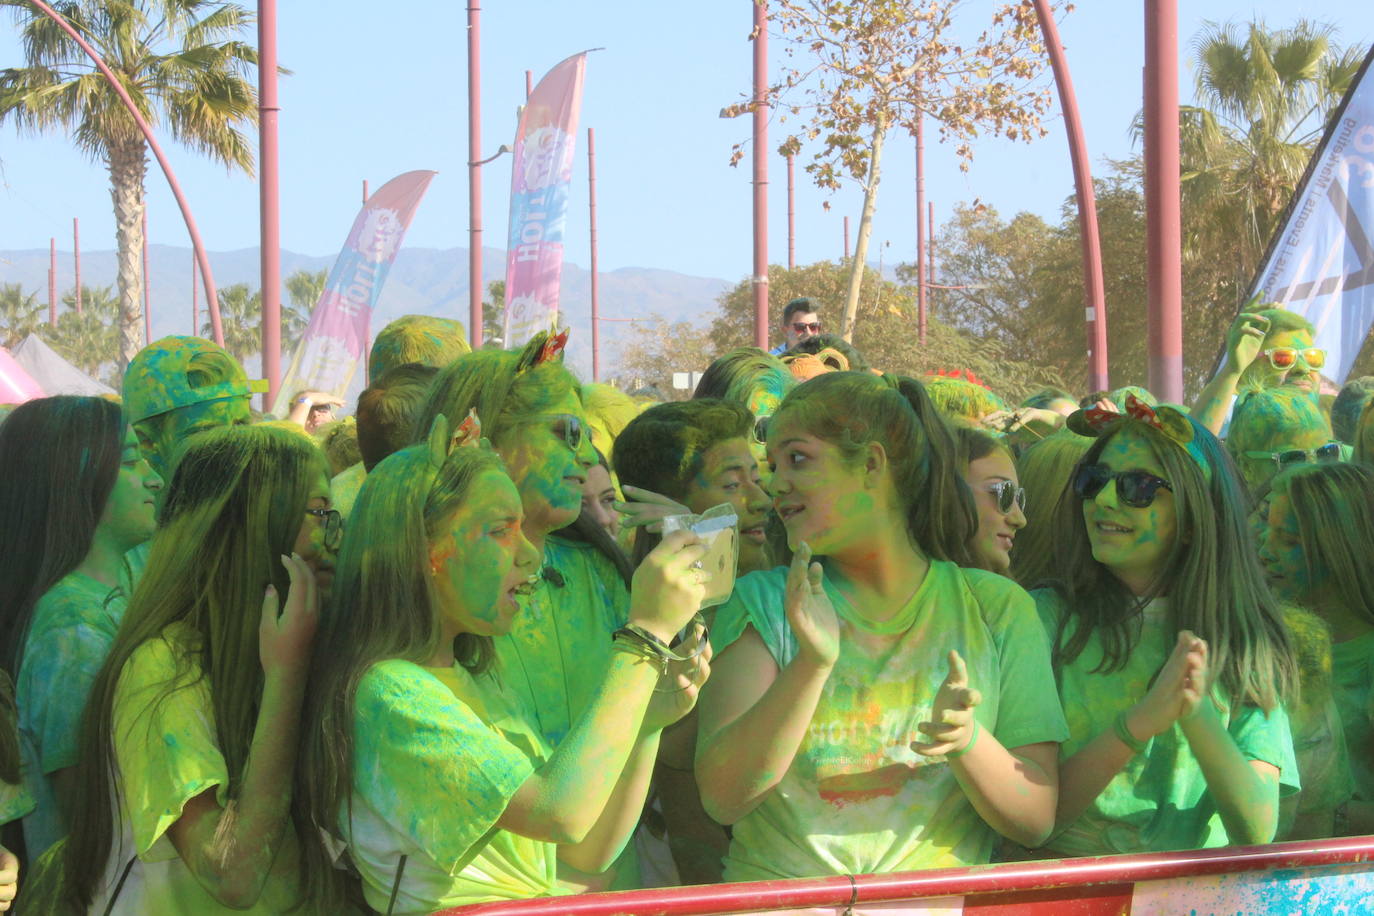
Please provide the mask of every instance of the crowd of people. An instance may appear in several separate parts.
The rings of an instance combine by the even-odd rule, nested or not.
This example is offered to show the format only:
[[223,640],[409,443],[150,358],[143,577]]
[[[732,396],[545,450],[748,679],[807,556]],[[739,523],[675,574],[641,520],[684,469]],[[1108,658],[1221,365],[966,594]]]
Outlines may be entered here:
[[[1076,396],[1050,388],[1013,407],[964,370],[915,379],[881,371],[822,325],[820,304],[804,298],[786,305],[780,352],[746,348],[718,356],[688,401],[655,403],[576,378],[563,364],[564,335],[540,334],[519,350],[469,350],[458,322],[408,315],[377,335],[355,417],[333,422],[330,395],[303,391],[281,421],[251,411],[256,384],[224,350],[200,338],[163,338],[129,363],[120,399],[55,396],[0,410],[0,910],[16,898],[25,913],[426,913],[461,904],[612,889],[903,871],[1014,860],[1189,849],[1374,832],[1374,378],[1322,394],[1323,354],[1302,317],[1276,308],[1246,311],[1229,332],[1225,365],[1192,406],[1161,404],[1140,387]],[[695,520],[734,515],[729,553]]]

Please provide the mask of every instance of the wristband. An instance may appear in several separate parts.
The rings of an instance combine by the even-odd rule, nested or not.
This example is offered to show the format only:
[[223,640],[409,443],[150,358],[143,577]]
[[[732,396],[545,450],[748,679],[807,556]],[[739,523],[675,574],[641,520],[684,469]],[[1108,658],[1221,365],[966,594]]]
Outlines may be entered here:
[[1127,722],[1127,710],[1122,710],[1115,719],[1113,726],[1116,737],[1132,752],[1132,757],[1141,754],[1146,750],[1148,742],[1136,738],[1129,728]]
[[981,726],[975,716],[973,722],[974,726],[972,736],[968,742],[963,748],[956,751],[952,751],[946,754],[946,759],[957,759],[968,753],[974,746],[981,732]]

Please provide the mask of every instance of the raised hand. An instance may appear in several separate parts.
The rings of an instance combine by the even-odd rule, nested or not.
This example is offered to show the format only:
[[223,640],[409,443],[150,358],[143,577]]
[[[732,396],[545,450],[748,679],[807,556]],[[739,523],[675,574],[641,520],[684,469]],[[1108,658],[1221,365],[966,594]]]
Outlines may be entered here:
[[706,547],[697,535],[686,529],[668,534],[655,549],[648,554],[635,572],[632,580],[629,622],[645,629],[667,643],[681,630],[699,609],[705,593],[705,577],[700,568],[692,566],[705,556]]
[[17,891],[20,866],[19,860],[15,854],[0,845],[0,911],[9,911]]
[[680,720],[694,708],[700,689],[710,675],[710,661],[713,654],[706,627],[699,622],[694,628],[692,637],[673,648],[676,654],[687,657],[685,661],[668,663],[666,674],[660,678],[645,714],[643,724],[644,730],[660,730]]
[[911,749],[925,756],[941,756],[964,751],[971,745],[975,732],[974,708],[982,702],[981,692],[969,686],[966,664],[957,651],[950,650],[947,656],[948,672],[938,691],[932,706],[932,721],[918,723],[918,729],[930,739],[925,742],[912,742]]
[[620,514],[622,527],[643,527],[651,533],[661,533],[663,519],[669,516],[691,514],[690,509],[663,495],[639,488],[627,485],[622,487],[622,492],[628,497],[626,501],[617,501],[614,505],[615,510]]
[[303,675],[309,664],[319,613],[319,598],[314,574],[305,561],[294,553],[281,559],[291,581],[285,607],[281,607],[275,587],[268,585],[263,601],[259,637],[261,663],[266,675]]
[[1149,691],[1128,713],[1128,726],[1135,737],[1146,740],[1165,731],[1178,721],[1190,718],[1197,713],[1207,692],[1208,670],[1208,644],[1190,631],[1185,630],[1180,632],[1170,656]]
[[1270,325],[1269,319],[1250,310],[1259,304],[1260,295],[1256,294],[1245,303],[1242,311],[1233,322],[1227,333],[1226,344],[1227,363],[1233,371],[1242,372],[1258,357]]
[[822,585],[822,568],[820,564],[810,562],[812,554],[809,545],[803,542],[794,554],[786,582],[785,597],[785,609],[787,620],[798,643],[799,655],[812,663],[828,667],[833,666],[839,654],[839,621],[832,604]]

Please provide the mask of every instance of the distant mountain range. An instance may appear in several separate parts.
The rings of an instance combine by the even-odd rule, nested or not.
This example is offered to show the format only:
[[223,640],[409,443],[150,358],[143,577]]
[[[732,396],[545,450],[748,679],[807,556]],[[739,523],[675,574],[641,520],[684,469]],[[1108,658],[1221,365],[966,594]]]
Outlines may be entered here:
[[[468,249],[403,248],[391,269],[372,321],[373,334],[394,318],[413,312],[454,317],[468,324]],[[599,309],[603,318],[644,319],[657,314],[671,320],[709,321],[717,311],[716,298],[734,284],[723,279],[693,276],[652,268],[626,268],[600,272]],[[153,337],[192,331],[191,249],[153,244],[148,248]],[[582,378],[591,378],[590,273],[579,265],[565,262],[562,277],[561,307],[572,332],[568,349],[568,361]],[[0,282],[19,283],[38,294],[39,301],[47,303],[48,249],[0,251]],[[257,247],[225,252],[209,252],[216,285],[221,288],[240,282],[259,287],[259,255]],[[115,251],[82,251],[82,281],[86,287],[114,286],[116,274]],[[632,322],[619,320],[601,322],[602,377],[614,375],[618,360],[618,343]],[[299,270],[329,270],[335,258],[308,256],[282,250],[282,277]],[[505,277],[505,255],[502,250],[483,249],[484,284]],[[72,253],[58,252],[58,299],[74,285]],[[202,320],[206,317],[203,291],[199,296]]]

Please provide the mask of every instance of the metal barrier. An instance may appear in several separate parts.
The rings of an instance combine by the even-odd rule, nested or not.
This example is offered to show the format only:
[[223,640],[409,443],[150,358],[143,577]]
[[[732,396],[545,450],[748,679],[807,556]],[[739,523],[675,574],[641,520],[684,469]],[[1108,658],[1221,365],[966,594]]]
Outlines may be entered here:
[[1374,836],[1266,845],[1150,854],[1027,862],[890,874],[770,881],[546,898],[475,905],[442,911],[443,916],[718,916],[749,913],[878,914],[885,916],[959,916],[1157,916],[1225,914],[1374,914]]

